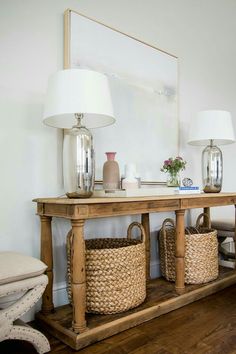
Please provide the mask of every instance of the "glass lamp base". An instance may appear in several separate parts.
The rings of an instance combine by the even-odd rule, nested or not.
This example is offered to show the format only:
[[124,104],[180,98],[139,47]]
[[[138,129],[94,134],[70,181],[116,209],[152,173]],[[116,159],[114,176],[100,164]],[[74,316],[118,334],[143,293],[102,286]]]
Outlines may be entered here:
[[206,193],[218,193],[220,192],[222,187],[223,165],[222,153],[220,149],[211,142],[211,144],[206,147],[203,151],[202,156],[202,167],[203,187],[203,191]]
[[208,185],[204,187],[203,190],[205,193],[219,193],[221,190],[221,185],[220,187]]
[[93,141],[92,135],[88,129],[78,124],[78,126],[74,126],[72,129],[64,131],[63,151],[63,169],[64,185],[64,189],[68,198],[88,198],[92,196],[94,188],[95,162],[94,156]]

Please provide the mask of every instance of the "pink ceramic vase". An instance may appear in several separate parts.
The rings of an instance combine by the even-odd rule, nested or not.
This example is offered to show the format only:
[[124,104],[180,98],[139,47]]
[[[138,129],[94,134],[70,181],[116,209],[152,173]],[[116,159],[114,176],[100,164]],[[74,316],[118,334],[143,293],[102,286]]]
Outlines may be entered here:
[[120,179],[119,166],[117,162],[115,159],[116,152],[106,152],[107,157],[107,161],[104,163],[103,168],[103,189],[106,190],[113,190],[120,189]]

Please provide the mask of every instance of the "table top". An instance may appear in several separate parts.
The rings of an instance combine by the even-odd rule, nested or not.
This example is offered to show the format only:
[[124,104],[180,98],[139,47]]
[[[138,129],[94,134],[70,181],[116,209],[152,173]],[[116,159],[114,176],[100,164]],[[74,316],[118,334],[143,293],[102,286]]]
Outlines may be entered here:
[[115,203],[138,202],[142,201],[173,200],[185,200],[183,199],[192,200],[197,200],[218,199],[227,198],[225,199],[233,198],[232,203],[228,204],[232,204],[236,203],[236,192],[228,192],[226,193],[210,193],[188,194],[181,194],[159,195],[151,196],[143,197],[145,196],[139,197],[103,197],[99,198],[97,197],[85,198],[77,199],[64,197],[52,198],[37,198],[32,200],[35,202],[40,203],[53,204],[74,205],[102,204],[105,203]]

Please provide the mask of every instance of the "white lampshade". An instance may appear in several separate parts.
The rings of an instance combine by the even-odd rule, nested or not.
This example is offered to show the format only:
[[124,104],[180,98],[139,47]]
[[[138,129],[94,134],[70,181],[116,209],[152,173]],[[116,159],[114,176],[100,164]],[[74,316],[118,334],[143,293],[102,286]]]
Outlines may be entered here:
[[209,140],[213,140],[215,145],[221,145],[233,143],[235,140],[234,130],[230,113],[226,111],[216,110],[206,110],[198,113],[196,117],[193,121],[190,128],[188,140],[188,144],[195,145],[205,145],[209,144]]
[[76,122],[74,114],[76,113],[85,115],[82,122],[87,128],[95,128],[109,125],[115,122],[110,92],[107,77],[101,73],[85,69],[68,69],[59,71],[54,74],[49,78],[43,118],[43,122],[47,125],[60,128],[70,129]]

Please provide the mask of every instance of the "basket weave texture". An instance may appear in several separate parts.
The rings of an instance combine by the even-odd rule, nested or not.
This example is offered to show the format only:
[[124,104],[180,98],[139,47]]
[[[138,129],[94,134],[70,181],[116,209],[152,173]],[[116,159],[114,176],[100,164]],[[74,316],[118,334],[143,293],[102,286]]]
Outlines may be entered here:
[[[201,217],[208,214],[200,214],[197,219],[196,223],[196,227],[190,227],[185,229],[185,283],[190,284],[204,284],[217,278],[219,274],[218,257],[218,250],[217,231],[209,227],[205,228],[199,225]],[[162,275],[169,281],[175,281],[175,248],[176,228],[172,219],[166,219],[163,223],[159,235],[160,262]]]
[[[128,226],[127,238],[101,238],[85,240],[86,252],[86,312],[102,314],[112,314],[126,311],[139,305],[146,299],[146,267],[145,244],[145,230],[141,224],[135,222]],[[71,249],[72,233],[70,231],[67,237],[68,281],[68,296],[71,303],[73,302],[71,290]],[[131,232],[136,225],[141,231],[141,240],[132,239]]]

